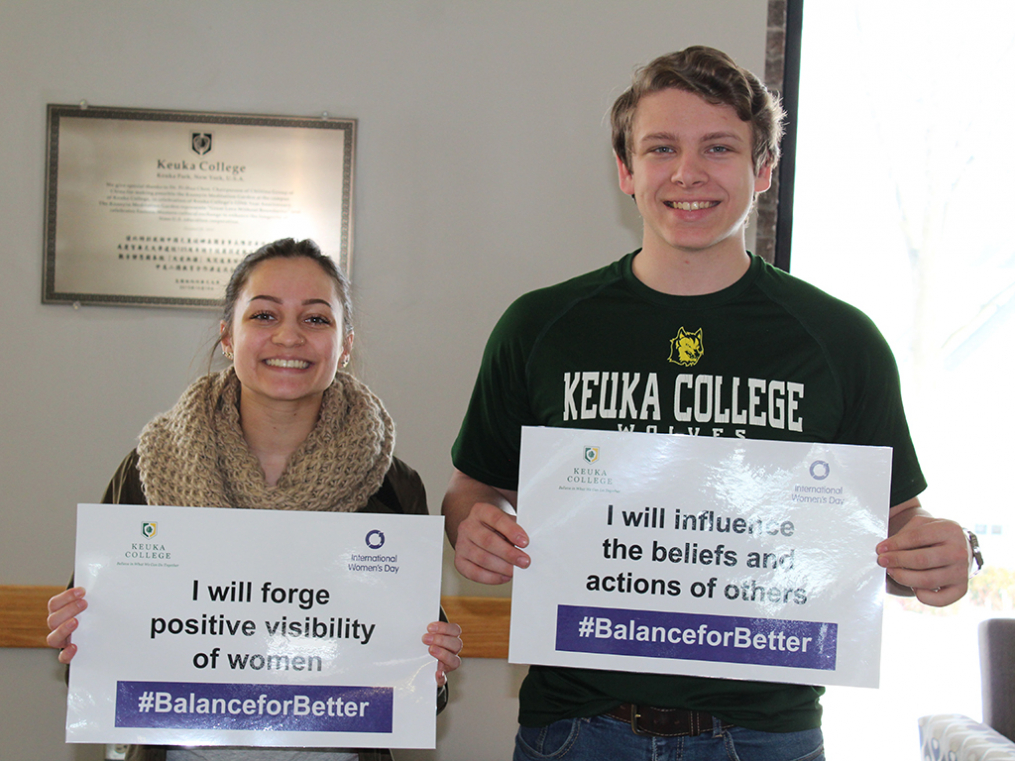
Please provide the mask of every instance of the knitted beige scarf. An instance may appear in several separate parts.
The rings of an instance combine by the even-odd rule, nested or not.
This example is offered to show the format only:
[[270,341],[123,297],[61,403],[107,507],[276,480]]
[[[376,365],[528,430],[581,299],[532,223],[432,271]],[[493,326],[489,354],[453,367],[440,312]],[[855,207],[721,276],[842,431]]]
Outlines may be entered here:
[[319,419],[309,436],[292,455],[275,487],[268,485],[258,461],[243,437],[239,416],[240,384],[233,369],[204,376],[191,385],[172,409],[151,421],[142,431],[137,449],[140,477],[149,505],[199,506],[352,512],[361,509],[380,487],[391,463],[395,427],[379,398],[354,377],[341,371],[324,394]]

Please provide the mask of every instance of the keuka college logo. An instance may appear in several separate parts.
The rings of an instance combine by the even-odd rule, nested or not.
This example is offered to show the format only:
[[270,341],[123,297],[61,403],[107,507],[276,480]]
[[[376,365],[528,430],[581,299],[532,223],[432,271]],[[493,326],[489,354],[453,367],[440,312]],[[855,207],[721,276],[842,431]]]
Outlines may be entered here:
[[200,133],[196,132],[192,134],[192,150],[199,155],[205,155],[210,152],[212,145],[212,133]]
[[142,535],[146,538],[152,538],[156,536],[157,532],[157,522],[144,522],[141,529]]
[[[602,466],[596,467],[572,466],[572,472],[559,483],[559,488],[572,490],[593,491],[600,491],[605,487],[612,484],[612,480],[609,476],[606,469]],[[599,446],[583,446],[583,460],[590,465],[599,462],[601,452]]]
[[668,361],[682,366],[689,367],[696,365],[703,355],[703,347],[702,328],[693,333],[686,331],[682,326],[678,331],[677,336],[670,341],[670,354]]

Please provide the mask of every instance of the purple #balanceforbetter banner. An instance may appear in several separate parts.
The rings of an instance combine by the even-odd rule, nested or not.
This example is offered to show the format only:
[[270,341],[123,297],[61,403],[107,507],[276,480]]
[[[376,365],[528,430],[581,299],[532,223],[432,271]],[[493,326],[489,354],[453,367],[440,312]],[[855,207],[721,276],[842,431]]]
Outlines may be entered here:
[[393,689],[389,687],[313,686],[285,685],[118,681],[117,688],[115,726],[122,727],[296,731],[369,732],[391,733]]
[[835,670],[838,627],[833,623],[620,609],[581,606],[557,605],[556,650],[563,651],[610,654],[686,660],[766,665],[826,670]]

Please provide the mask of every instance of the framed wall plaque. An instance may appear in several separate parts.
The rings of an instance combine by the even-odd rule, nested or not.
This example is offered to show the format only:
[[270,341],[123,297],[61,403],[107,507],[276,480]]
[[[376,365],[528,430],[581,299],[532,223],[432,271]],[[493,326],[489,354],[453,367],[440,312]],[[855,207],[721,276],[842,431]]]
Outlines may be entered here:
[[49,104],[47,111],[48,127],[43,302],[217,308],[233,268],[247,254],[267,243],[283,237],[313,238],[348,274],[351,263],[352,223],[351,212],[356,120],[227,114]]

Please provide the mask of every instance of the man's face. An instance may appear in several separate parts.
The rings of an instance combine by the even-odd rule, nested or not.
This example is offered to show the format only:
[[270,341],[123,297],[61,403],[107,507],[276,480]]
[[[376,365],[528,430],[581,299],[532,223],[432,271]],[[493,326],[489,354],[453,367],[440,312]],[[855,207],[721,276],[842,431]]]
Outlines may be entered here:
[[667,89],[643,97],[638,104],[633,124],[630,149],[631,170],[618,160],[619,182],[623,192],[634,197],[644,222],[643,248],[656,253],[744,253],[744,230],[755,193],[767,190],[771,182],[771,167],[765,165],[756,173],[752,163],[752,136],[750,124],[741,120],[730,106],[710,104],[696,94],[676,89]]

